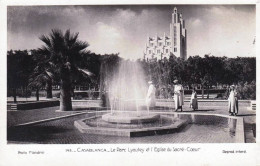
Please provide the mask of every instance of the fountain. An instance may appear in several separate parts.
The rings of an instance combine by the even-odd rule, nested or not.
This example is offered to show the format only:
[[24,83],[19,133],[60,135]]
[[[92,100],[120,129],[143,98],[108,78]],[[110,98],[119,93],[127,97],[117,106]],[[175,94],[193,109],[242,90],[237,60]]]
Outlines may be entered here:
[[106,85],[105,87],[108,92],[108,96],[110,105],[110,109],[105,114],[98,116],[97,113],[95,117],[79,120],[74,122],[74,124],[82,133],[99,134],[106,135],[127,136],[129,137],[171,133],[177,131],[186,124],[186,120],[183,120],[176,117],[170,117],[150,112],[145,103],[145,100],[148,88],[145,80],[145,76],[141,67],[137,62],[128,61],[124,61],[120,63],[117,71],[113,73],[113,75],[109,77],[105,78]]

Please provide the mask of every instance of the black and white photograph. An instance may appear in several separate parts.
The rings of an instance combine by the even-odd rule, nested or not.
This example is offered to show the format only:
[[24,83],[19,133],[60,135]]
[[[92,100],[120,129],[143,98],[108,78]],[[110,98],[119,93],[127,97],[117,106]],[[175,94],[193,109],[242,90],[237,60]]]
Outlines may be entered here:
[[[177,4],[172,3],[162,4],[131,4],[126,4],[22,5],[6,5],[7,40],[5,53],[1,56],[6,56],[6,91],[5,95],[6,115],[6,146],[50,145],[55,146],[59,145],[70,146],[85,145],[81,148],[71,149],[66,149],[66,152],[92,152],[97,150],[85,148],[94,145],[100,147],[110,145],[116,146],[125,145],[130,147],[136,145],[147,145],[146,151],[155,151],[162,152],[168,150],[161,148],[148,148],[156,145],[174,147],[168,151],[181,151],[181,148],[173,148],[178,145],[232,145],[238,144],[245,147],[237,150],[231,148],[221,149],[221,154],[246,155],[245,145],[256,146],[257,124],[256,119],[257,99],[257,75],[256,46],[257,4]],[[135,148],[126,150],[130,153],[145,153],[145,148]],[[196,153],[200,148],[186,146],[183,151]],[[103,153],[112,153],[114,149],[104,148],[99,151]],[[118,152],[125,152],[122,147]]]

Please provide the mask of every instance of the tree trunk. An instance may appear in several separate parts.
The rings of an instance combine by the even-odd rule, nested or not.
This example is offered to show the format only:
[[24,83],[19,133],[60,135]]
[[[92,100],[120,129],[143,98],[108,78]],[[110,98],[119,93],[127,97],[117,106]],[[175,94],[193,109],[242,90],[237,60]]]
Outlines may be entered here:
[[17,102],[16,89],[17,88],[13,88],[13,93],[14,103],[16,103]]
[[75,91],[75,86],[72,86],[71,89],[71,94],[73,99],[75,99],[75,94],[74,89]]
[[70,74],[68,70],[69,69],[65,69],[61,72],[61,76],[60,99],[60,111],[72,111],[71,93],[71,85]]
[[26,85],[25,90],[25,96],[27,101],[27,96],[28,98],[27,93],[28,90]]
[[207,99],[209,99],[209,86],[207,86]]
[[202,97],[204,100],[204,85],[202,85]]
[[36,101],[39,101],[39,88],[36,88]]
[[52,80],[48,81],[47,80],[46,89],[46,98],[52,98],[53,97],[52,94]]

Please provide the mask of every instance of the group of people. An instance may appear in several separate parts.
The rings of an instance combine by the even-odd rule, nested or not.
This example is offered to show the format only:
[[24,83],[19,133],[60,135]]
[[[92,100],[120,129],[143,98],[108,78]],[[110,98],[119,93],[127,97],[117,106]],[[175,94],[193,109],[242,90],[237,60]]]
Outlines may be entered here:
[[[178,80],[174,80],[174,85],[175,83],[174,90],[174,95],[175,107],[175,111],[178,111],[179,108],[182,112],[182,107],[184,104],[184,90],[182,85],[180,84],[179,84]],[[149,81],[149,86],[146,98],[146,101],[148,112],[151,108],[155,107],[155,96],[156,90],[155,86],[154,86],[152,81]],[[195,90],[193,90],[193,93],[192,93],[190,105],[194,110],[198,109],[197,95]]]
[[[182,107],[184,104],[184,90],[182,85],[180,84],[179,84],[178,80],[174,80],[174,85],[175,83],[174,90],[174,95],[175,107],[175,111],[178,111],[179,108],[183,112]],[[194,88],[192,91],[191,99],[190,100],[190,108],[194,109],[192,110],[197,110],[198,108],[197,94]]]
[[[182,107],[184,104],[184,89],[182,85],[180,84],[179,84],[178,80],[174,80],[174,93],[175,109],[176,113],[179,109],[183,112]],[[236,116],[238,113],[238,103],[237,94],[235,90],[235,86],[233,85],[231,86],[230,87],[230,92],[228,100],[228,110],[231,116]],[[148,112],[151,108],[155,107],[156,101],[154,100],[156,100],[155,96],[156,90],[155,86],[154,86],[152,81],[148,81],[149,85],[148,92],[146,97],[146,101]],[[190,106],[193,110],[197,110],[198,109],[198,105],[197,94],[195,89],[193,89],[192,92],[190,102],[189,104]]]

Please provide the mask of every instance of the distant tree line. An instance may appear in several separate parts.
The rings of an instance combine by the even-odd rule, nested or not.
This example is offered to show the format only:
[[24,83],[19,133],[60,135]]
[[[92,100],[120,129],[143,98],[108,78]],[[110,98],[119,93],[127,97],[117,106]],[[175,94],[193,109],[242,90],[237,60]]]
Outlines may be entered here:
[[[255,98],[256,66],[256,57],[239,57],[235,58],[219,57],[205,55],[204,57],[196,56],[190,57],[185,61],[180,58],[171,58],[158,61],[145,61],[140,59],[135,62],[140,64],[144,70],[146,76],[145,80],[153,80],[159,89],[173,85],[173,81],[177,79],[185,86],[189,86],[190,88],[197,87],[199,84],[203,90],[211,89],[212,86],[223,85],[230,85],[234,84],[238,86],[238,91],[242,92],[245,88],[252,94],[240,93],[242,99],[247,98]],[[29,84],[35,68],[38,62],[37,54],[32,50],[30,56],[28,50],[18,51],[9,50],[7,58],[7,76],[8,96],[15,94],[17,89],[19,89],[19,95],[24,97]],[[89,52],[84,54],[80,63],[81,68],[89,69],[93,74],[92,79],[87,79],[81,75],[74,75],[72,87],[76,86],[91,86],[91,88],[99,89],[103,90],[106,84],[105,80],[109,80],[118,66],[119,62],[123,60],[118,54],[109,54],[101,55]],[[39,85],[39,88],[47,89],[48,87],[46,83],[42,79],[42,85]],[[58,84],[57,80],[51,79],[52,84]],[[33,87],[31,89],[35,90],[37,88]],[[49,95],[50,98],[53,95]]]
[[190,57],[186,60],[182,60],[181,58],[172,58],[156,61],[151,61],[137,60],[142,64],[144,69],[147,74],[152,80],[157,81],[156,84],[160,85],[165,86],[172,83],[177,78],[182,84],[190,86],[200,84],[203,86],[211,86],[219,84],[223,84],[228,85],[242,83],[249,83],[256,80],[256,57],[239,57],[235,58],[219,57],[205,55],[204,57],[196,56]]
[[[32,91],[36,91],[36,96],[39,101],[39,94],[37,95],[37,91],[44,89],[46,90],[46,98],[52,98],[52,91],[49,89],[54,85],[59,85],[59,79],[58,79],[50,74],[50,77],[46,72],[45,68],[41,63],[40,57],[36,50],[11,50],[7,52],[7,96],[13,96],[16,102],[16,96],[25,97],[29,97]],[[85,77],[78,73],[74,73],[73,76],[71,90],[73,96],[73,90],[75,86],[86,86],[91,89],[104,89],[105,83],[104,81],[108,79],[116,68],[116,64],[119,64],[119,61],[122,60],[118,55],[118,53],[114,54],[106,54],[102,55],[89,52],[87,52],[82,55],[81,61],[79,61],[79,65],[82,69],[86,69],[90,70],[93,74],[90,79]]]
[[[52,98],[52,85],[60,85],[61,106],[60,109],[65,111],[72,110],[71,97],[74,97],[74,86],[86,86],[103,91],[105,90],[109,80],[111,80],[118,69],[120,61],[125,61],[119,57],[119,53],[115,54],[109,54],[101,55],[93,53],[87,50],[88,43],[78,39],[78,33],[72,33],[68,29],[64,34],[61,30],[53,29],[49,35],[43,35],[39,38],[43,43],[42,47],[30,51],[24,50],[11,50],[7,52],[7,96],[13,96],[16,103],[17,91],[19,96],[28,96],[32,89],[36,94],[36,99],[39,100],[39,89],[46,89],[46,98]],[[256,87],[255,89],[256,73],[256,58],[236,57],[238,58],[217,57],[206,55],[204,57],[196,56],[190,57],[185,61],[179,58],[172,57],[157,61],[136,60],[135,62],[140,64],[144,70],[146,80],[153,80],[158,89],[172,87],[174,79],[178,79],[184,86],[193,87],[200,85],[204,94],[204,88],[209,90],[212,86],[236,84],[241,99],[255,99]]]
[[204,89],[209,89],[213,86],[225,85],[226,87],[233,84],[237,86],[241,93],[244,86],[249,87],[251,95],[241,95],[241,99],[250,98],[255,100],[255,95],[256,87],[255,89],[256,75],[256,57],[238,57],[234,58],[220,57],[205,55],[204,57],[196,56],[192,56],[185,60],[178,58],[170,57],[169,59],[165,59],[157,61],[152,61],[138,60],[144,68],[147,77],[146,80],[153,80],[159,89],[171,86],[176,78],[185,86],[192,88],[200,86],[202,90],[202,94]]
[[20,96],[28,96],[27,91],[28,86],[29,82],[29,77],[33,70],[35,66],[34,64],[35,64],[31,56],[28,55],[28,51],[26,50],[20,51],[22,50],[17,50],[15,51],[11,50],[7,52],[7,96],[13,95],[12,96],[14,97],[14,101],[16,102],[17,90],[18,88],[20,91]]

